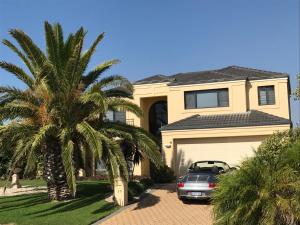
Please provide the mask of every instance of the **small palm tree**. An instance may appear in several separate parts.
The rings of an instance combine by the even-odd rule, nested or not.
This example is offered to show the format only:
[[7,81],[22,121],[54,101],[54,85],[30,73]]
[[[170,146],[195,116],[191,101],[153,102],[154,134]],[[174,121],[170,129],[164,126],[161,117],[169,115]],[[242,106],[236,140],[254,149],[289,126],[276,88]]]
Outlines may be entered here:
[[299,133],[291,131],[284,133],[278,133],[265,140],[258,150],[254,158],[249,159],[244,162],[239,170],[229,174],[222,175],[217,188],[214,194],[214,200],[215,224],[220,225],[237,225],[241,224],[254,225],[296,225],[300,223],[300,142],[294,143],[297,139],[295,135],[299,137]]
[[0,120],[6,120],[10,122],[0,127],[0,149],[9,146],[14,146],[14,152],[11,169],[15,167],[20,160],[27,159],[25,173],[35,169],[37,157],[43,155],[44,177],[47,183],[49,200],[62,200],[75,196],[76,190],[74,163],[74,155],[84,153],[91,153],[97,159],[102,159],[106,164],[111,179],[118,176],[128,177],[126,162],[122,153],[118,139],[123,138],[134,146],[138,146],[138,150],[148,157],[157,165],[161,165],[161,157],[155,141],[143,129],[116,122],[109,122],[104,119],[108,110],[121,111],[128,111],[138,116],[142,115],[141,109],[127,99],[132,97],[133,87],[129,81],[121,76],[109,76],[99,80],[100,75],[119,61],[115,60],[108,61],[99,65],[87,73],[88,64],[99,43],[104,37],[103,33],[99,35],[88,50],[83,53],[83,45],[86,32],[81,27],[76,33],[72,33],[64,40],[62,28],[59,24],[51,25],[45,21],[46,54],[31,40],[31,38],[21,30],[14,29],[10,31],[11,36],[16,40],[20,47],[20,49],[8,40],[3,40],[3,44],[10,48],[26,65],[28,72],[16,65],[2,61],[0,67],[11,73],[26,85],[26,90],[8,86],[0,87]]

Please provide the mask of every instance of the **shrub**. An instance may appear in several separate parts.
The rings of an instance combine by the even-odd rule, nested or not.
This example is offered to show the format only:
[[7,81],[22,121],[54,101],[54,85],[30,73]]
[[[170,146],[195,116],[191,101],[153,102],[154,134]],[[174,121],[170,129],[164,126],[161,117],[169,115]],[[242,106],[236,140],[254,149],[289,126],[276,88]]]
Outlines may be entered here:
[[265,140],[258,149],[255,156],[243,162],[240,169],[234,173],[221,175],[219,179],[218,187],[213,194],[214,212],[217,225],[234,225],[245,224],[254,225],[258,224],[263,225],[268,224],[277,225],[295,225],[300,223],[300,149],[299,130],[291,130],[291,131],[275,134]]
[[174,171],[170,168],[168,166],[164,165],[163,167],[157,168],[153,166],[151,168],[151,177],[155,183],[170,183],[175,181],[176,180],[176,176],[174,175]]
[[128,184],[128,200],[130,201],[134,199],[132,198],[138,196],[146,189],[143,184],[137,181],[130,181]]
[[152,179],[148,178],[144,178],[140,180],[140,182],[144,187],[146,189],[153,185],[153,183],[154,183]]
[[300,129],[298,128],[296,129],[291,129],[287,131],[282,132],[278,132],[265,139],[262,144],[261,144],[257,150],[257,154],[260,155],[264,155],[265,153],[270,156],[272,156],[276,158],[281,152],[286,150],[294,143],[298,140],[300,139]]
[[12,152],[11,150],[7,148],[8,149],[4,149],[4,151],[0,151],[0,179],[6,179],[6,175],[7,176],[10,163],[10,161],[12,157]]

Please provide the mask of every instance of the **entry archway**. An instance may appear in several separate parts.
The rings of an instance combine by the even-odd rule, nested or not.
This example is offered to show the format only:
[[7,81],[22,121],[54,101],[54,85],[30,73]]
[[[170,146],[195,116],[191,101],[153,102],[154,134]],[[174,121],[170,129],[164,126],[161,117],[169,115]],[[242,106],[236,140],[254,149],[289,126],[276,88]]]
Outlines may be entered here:
[[149,110],[148,120],[149,122],[149,132],[156,137],[160,139],[161,138],[161,134],[160,129],[161,127],[168,124],[168,116],[167,105],[167,101],[161,100],[162,101],[158,101],[153,104],[152,105]]

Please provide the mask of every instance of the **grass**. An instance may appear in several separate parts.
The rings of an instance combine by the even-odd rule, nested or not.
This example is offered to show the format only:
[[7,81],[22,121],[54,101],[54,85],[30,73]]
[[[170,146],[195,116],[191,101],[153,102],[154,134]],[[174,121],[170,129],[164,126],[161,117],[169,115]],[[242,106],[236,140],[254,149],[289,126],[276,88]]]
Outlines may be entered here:
[[[11,223],[19,225],[54,225],[58,224],[71,225],[82,225],[89,224],[110,214],[118,208],[112,203],[107,203],[104,199],[107,193],[111,192],[108,181],[82,181],[78,183],[78,197],[74,200],[63,202],[48,202],[46,193],[40,193],[17,196],[5,197],[0,197],[0,224]],[[26,184],[32,186],[41,185],[46,185],[40,180],[25,181],[25,180],[20,183],[24,185]],[[1,186],[5,183],[0,183]]]
[[[34,179],[30,180],[20,180],[21,185],[28,186],[46,186],[46,184],[44,180],[40,179]],[[0,180],[0,187],[4,187],[6,182],[6,180]],[[10,185],[10,182],[6,183],[9,185]]]

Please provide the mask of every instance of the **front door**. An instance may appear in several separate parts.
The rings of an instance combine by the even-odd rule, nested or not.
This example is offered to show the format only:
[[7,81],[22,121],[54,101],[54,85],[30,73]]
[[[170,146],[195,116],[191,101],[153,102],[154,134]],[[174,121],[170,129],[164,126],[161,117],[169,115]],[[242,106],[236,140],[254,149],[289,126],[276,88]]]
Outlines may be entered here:
[[167,103],[166,101],[158,101],[151,106],[149,110],[149,132],[153,135],[159,139],[161,139],[161,135],[160,128],[163,126],[168,124]]

